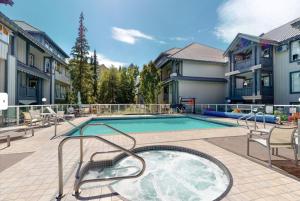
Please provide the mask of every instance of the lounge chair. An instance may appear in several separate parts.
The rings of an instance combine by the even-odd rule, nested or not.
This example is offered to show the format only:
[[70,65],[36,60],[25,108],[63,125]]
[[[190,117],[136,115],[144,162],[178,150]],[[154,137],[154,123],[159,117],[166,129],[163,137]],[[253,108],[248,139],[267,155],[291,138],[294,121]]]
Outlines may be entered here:
[[43,121],[43,120],[38,112],[34,110],[30,110],[29,112],[22,112],[22,113],[24,117],[24,124],[27,125],[33,126],[34,125],[32,124],[37,125],[37,123],[39,123]]
[[67,118],[75,118],[75,115],[73,114],[65,114],[65,112],[63,111],[59,111],[55,112],[52,108],[48,107],[45,108],[50,112],[51,116],[52,114],[55,118],[56,116],[57,121],[62,120],[64,121],[66,117]]
[[90,108],[84,107],[80,109],[80,116],[88,116],[90,113]]
[[[10,145],[10,142],[11,138],[21,137],[27,135],[27,130],[31,130],[31,135],[34,136],[34,128],[32,126],[26,125],[22,125],[24,126],[18,126],[8,127],[0,128],[0,140],[5,139],[6,139],[7,143],[7,147],[11,146]],[[17,131],[22,130],[25,132],[24,133],[16,132]]]
[[[278,127],[274,126],[274,127],[261,131],[263,130],[250,130],[250,131],[247,135],[247,154],[249,157],[250,142],[256,142],[266,147],[268,151],[269,161],[268,160],[269,167],[272,167],[271,160],[271,155],[273,154],[274,154],[274,148],[276,152],[276,155],[278,155],[278,148],[288,148],[293,149],[295,160],[295,164],[298,165],[298,161],[297,154],[298,150],[297,145],[295,141],[295,134],[297,130],[297,128],[285,127]],[[271,153],[271,148],[272,150],[272,154]]]

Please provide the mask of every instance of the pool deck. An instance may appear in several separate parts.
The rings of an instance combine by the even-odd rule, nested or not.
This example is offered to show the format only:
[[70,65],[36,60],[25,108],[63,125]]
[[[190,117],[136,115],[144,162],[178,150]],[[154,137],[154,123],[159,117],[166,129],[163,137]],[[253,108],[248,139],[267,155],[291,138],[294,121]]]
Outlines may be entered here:
[[[208,154],[220,160],[229,170],[233,177],[233,186],[228,194],[223,200],[226,201],[242,201],[255,200],[263,201],[300,200],[300,184],[299,180],[292,178],[267,167],[221,148],[205,140],[207,138],[233,136],[241,136],[246,134],[246,130],[238,127],[182,131],[132,134],[137,140],[137,147],[149,145],[173,145],[185,147],[197,150]],[[54,200],[58,190],[58,164],[57,147],[62,138],[58,138],[50,140],[53,136],[54,130],[54,126],[37,130],[35,136],[19,140],[13,140],[10,147],[6,148],[6,143],[1,141],[0,148],[0,155],[29,153],[22,159],[18,158],[19,162],[15,162],[5,169],[0,172],[0,201],[8,201],[12,200],[25,201],[45,201]],[[72,200],[76,200],[72,194],[74,182],[74,176],[78,165],[79,153],[79,141],[70,141],[64,147],[64,191],[66,195],[62,200],[67,201]],[[94,198],[88,200],[115,201],[120,200],[120,197],[114,195],[105,197],[98,197],[111,192],[104,186],[103,188],[94,188],[82,191],[81,197]],[[84,140],[84,152],[85,156],[84,161],[87,161],[90,153],[108,149],[108,147],[98,142],[91,140]],[[130,146],[130,143],[120,136],[106,136],[125,146]],[[66,123],[61,123],[58,128],[59,135],[63,134],[73,128]],[[84,117],[73,120],[73,123],[79,124],[91,117]],[[221,120],[235,123],[237,120],[225,119],[217,119]],[[6,160],[0,157],[0,165],[6,163]]]

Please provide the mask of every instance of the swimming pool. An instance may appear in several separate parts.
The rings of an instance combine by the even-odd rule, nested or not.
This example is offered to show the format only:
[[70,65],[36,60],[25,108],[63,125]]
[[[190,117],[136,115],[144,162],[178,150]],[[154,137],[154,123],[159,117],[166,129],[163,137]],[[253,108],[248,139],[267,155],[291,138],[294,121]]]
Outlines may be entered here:
[[[126,133],[144,133],[151,132],[174,131],[200,129],[223,128],[233,126],[233,125],[228,124],[209,121],[201,119],[182,116],[184,117],[160,117],[150,118],[152,117],[147,118],[143,117],[136,118],[108,118],[110,119],[102,118],[96,118],[89,121],[85,124],[105,123],[113,127]],[[89,127],[84,130],[83,135],[107,135],[116,134],[116,132],[104,126],[101,125],[97,126]],[[79,130],[75,130],[67,135],[76,136],[80,134]]]

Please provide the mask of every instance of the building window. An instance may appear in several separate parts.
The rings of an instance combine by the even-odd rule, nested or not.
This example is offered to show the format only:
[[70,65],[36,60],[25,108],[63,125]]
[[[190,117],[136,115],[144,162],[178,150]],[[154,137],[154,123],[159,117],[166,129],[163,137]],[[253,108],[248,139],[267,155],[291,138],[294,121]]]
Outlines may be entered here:
[[37,86],[37,80],[33,78],[30,78],[29,81],[29,87],[32,88],[36,88]]
[[44,68],[45,66],[45,71],[46,73],[50,73],[51,65],[50,59],[49,58],[45,58],[45,62],[44,66],[45,64]]
[[30,53],[29,56],[29,65],[33,67],[34,67],[34,55]]
[[290,75],[290,92],[293,93],[300,93],[300,71],[296,71],[298,72],[291,72]]
[[26,84],[27,78],[27,77],[25,73],[21,72],[20,75],[20,82],[22,87],[26,87],[27,83]]
[[291,42],[291,55],[290,53],[291,57],[291,61],[296,61],[300,60],[300,40],[296,40],[296,41]]

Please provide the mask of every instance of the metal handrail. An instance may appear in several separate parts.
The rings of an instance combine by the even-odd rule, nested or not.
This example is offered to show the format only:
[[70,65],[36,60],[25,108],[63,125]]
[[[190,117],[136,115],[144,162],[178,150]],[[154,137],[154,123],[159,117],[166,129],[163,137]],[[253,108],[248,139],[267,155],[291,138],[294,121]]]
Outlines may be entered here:
[[[133,144],[131,148],[127,149],[129,150],[133,150],[134,149],[136,145],[136,141],[135,138],[109,125],[104,123],[90,123],[92,124],[88,124],[81,128],[80,133],[81,137],[83,134],[84,130],[88,128],[88,127],[97,126],[105,126],[115,131],[132,140]],[[114,151],[99,152],[95,152],[91,155],[90,160],[91,161],[93,161],[93,159],[96,155],[101,154],[110,153],[121,152],[121,150],[112,150]],[[81,154],[83,151],[84,150],[81,150]],[[81,147],[82,149],[82,146]]]
[[237,124],[240,125],[239,121],[240,121],[249,116],[250,114],[252,117],[253,113],[251,112],[249,113],[248,114],[237,119]]
[[266,127],[265,122],[266,124],[265,117],[265,113],[261,112],[257,112],[259,113],[253,113],[253,115],[245,119],[246,125],[249,130],[250,126],[248,124],[248,120],[254,117],[254,128],[255,130],[259,127],[257,125],[256,116],[257,114],[262,115],[263,115],[263,124],[265,129]]
[[[132,152],[124,148],[105,139],[101,137],[97,136],[71,136],[63,139],[60,143],[58,147],[58,166],[59,186],[59,192],[57,198],[57,199],[61,199],[63,196],[63,153],[63,146],[67,141],[71,140],[80,139],[78,140],[93,138],[103,142],[124,152],[128,155],[133,157],[137,159],[142,163],[142,167],[141,171],[137,174],[135,175],[123,176],[106,178],[98,179],[85,180],[80,182],[76,185],[74,187],[75,193],[78,194],[80,186],[86,183],[95,182],[105,181],[114,180],[120,180],[125,179],[136,178],[143,174],[145,170],[146,166],[144,159]],[[79,160],[82,160],[82,156],[81,154],[81,159]]]

